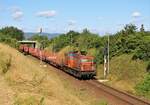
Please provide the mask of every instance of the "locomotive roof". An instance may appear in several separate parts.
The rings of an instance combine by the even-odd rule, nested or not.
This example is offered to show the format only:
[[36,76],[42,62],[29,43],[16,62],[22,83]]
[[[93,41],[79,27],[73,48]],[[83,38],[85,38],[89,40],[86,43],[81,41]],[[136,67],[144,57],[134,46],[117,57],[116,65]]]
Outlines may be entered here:
[[18,41],[19,43],[24,44],[36,44],[37,42],[37,41],[25,40],[21,40],[23,41]]
[[80,58],[93,58],[93,56],[81,55],[80,54]]
[[77,52],[71,51],[67,54],[74,54],[74,55],[84,59],[84,58],[87,59],[85,58],[89,59],[93,59],[93,56],[86,55],[82,55],[80,52],[76,51]]

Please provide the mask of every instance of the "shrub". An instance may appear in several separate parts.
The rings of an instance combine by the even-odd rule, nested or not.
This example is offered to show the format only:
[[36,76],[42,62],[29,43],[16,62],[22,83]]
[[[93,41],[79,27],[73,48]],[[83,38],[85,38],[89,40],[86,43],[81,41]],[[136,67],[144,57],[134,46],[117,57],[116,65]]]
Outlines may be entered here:
[[150,74],[148,74],[142,82],[136,85],[135,89],[138,95],[144,96],[145,97],[150,98]]
[[16,39],[8,37],[1,36],[0,38],[0,42],[3,43],[10,45],[11,47],[18,48],[19,44],[18,44]]
[[137,59],[146,60],[146,61],[150,60],[150,46],[149,42],[144,42],[140,44],[138,49],[136,51],[134,55],[133,54],[133,59]]

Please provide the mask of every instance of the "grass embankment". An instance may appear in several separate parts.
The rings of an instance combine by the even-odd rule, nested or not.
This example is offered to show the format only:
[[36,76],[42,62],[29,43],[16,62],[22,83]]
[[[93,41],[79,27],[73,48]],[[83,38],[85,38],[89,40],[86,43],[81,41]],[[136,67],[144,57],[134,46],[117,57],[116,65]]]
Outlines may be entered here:
[[0,72],[0,93],[1,91],[0,98],[0,104],[3,105],[95,105],[99,105],[99,101],[93,98],[85,91],[84,92],[81,90],[73,88],[69,82],[65,81],[61,81],[60,77],[55,72],[48,70],[50,69],[54,69],[50,67],[44,68],[40,67],[40,63],[25,56],[16,50],[6,45],[0,44]]
[[[119,89],[132,93],[136,93],[135,92],[134,86],[135,87],[137,83],[141,82],[146,74],[147,74],[146,69],[147,65],[146,62],[144,62],[140,60],[132,60],[132,54],[128,55],[126,54],[122,54],[124,55],[121,55],[117,57],[112,58],[110,61],[110,73],[107,78],[108,78],[109,81],[107,83],[112,86]],[[98,78],[103,78],[103,65],[99,65],[98,70]]]

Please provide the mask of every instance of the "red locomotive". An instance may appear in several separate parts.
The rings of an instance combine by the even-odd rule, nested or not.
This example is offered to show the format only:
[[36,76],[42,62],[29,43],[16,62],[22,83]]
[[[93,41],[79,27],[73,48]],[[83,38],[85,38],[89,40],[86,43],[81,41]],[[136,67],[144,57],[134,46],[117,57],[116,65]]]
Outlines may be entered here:
[[84,79],[83,78],[89,79],[96,75],[96,67],[94,61],[94,57],[90,56],[88,56],[84,55],[79,52],[75,51],[69,52],[65,54],[65,58],[63,59],[60,58],[60,57],[53,53],[51,53],[47,51],[41,50],[37,48],[28,47],[27,45],[20,45],[19,50],[24,53],[27,54],[29,54],[50,64],[53,66],[54,66],[61,69],[62,70],[78,78]]

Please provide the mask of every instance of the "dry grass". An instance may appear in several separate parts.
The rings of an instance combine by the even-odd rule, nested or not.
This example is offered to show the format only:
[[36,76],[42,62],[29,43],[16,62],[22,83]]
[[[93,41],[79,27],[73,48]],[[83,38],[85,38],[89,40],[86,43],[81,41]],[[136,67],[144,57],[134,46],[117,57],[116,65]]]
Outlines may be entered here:
[[89,49],[87,54],[91,56],[95,56],[96,52],[96,48],[92,48],[90,49]]
[[[132,60],[132,55],[122,55],[114,58],[110,61],[110,76],[109,74],[108,79],[111,80],[107,83],[112,86],[120,89],[123,90],[134,93],[135,89],[134,91],[134,86],[139,82],[142,80],[146,73],[146,64],[142,61],[139,60],[135,61]],[[102,78],[103,76],[103,65],[100,65],[98,69],[98,78]]]
[[[62,81],[56,73],[52,71],[50,71],[51,67],[44,68],[39,66],[40,62],[39,61],[33,60],[28,57],[25,56],[16,50],[6,45],[4,45],[0,44],[0,53],[2,53],[5,55],[11,55],[11,65],[8,69],[7,73],[3,74],[1,74],[0,79],[0,93],[1,91],[0,98],[0,105],[51,105],[89,105],[94,102],[96,101],[96,100],[87,94],[86,91],[80,91],[72,86],[71,85],[71,84],[66,81]],[[9,59],[9,56],[4,56],[4,59],[8,57]]]

